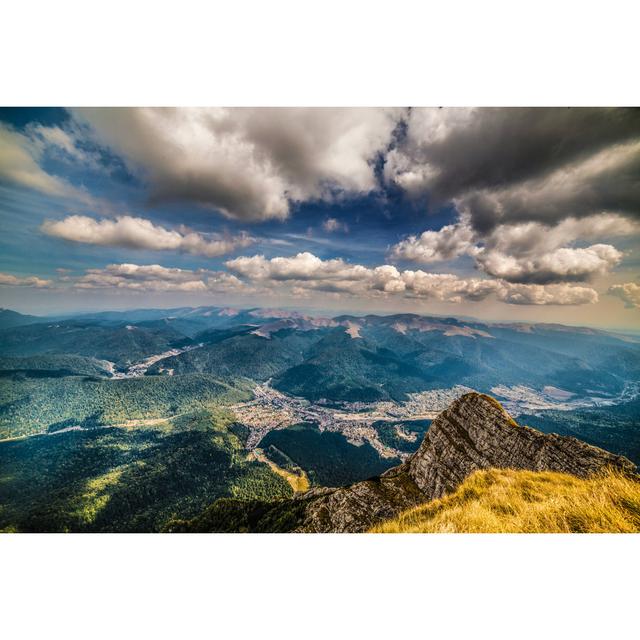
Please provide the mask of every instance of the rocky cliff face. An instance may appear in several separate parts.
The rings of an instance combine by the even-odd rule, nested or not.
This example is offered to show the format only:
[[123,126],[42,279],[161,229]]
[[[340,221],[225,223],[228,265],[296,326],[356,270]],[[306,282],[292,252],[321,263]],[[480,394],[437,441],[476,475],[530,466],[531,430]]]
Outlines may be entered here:
[[583,477],[609,466],[633,473],[635,467],[629,460],[586,444],[574,438],[542,433],[514,422],[498,402],[486,395],[471,393],[460,398],[434,420],[419,450],[403,464],[390,470],[381,476],[343,488],[313,490],[293,499],[304,501],[303,518],[296,530],[304,532],[360,532],[413,506],[432,500],[452,491],[472,472],[486,468],[505,468],[564,472]]

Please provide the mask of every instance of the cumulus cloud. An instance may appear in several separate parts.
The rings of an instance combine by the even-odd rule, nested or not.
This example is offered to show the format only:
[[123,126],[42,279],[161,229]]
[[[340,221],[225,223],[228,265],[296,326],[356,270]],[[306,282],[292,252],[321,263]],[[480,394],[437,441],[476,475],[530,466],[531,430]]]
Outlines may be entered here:
[[229,260],[225,264],[230,271],[253,281],[265,282],[274,281],[295,281],[322,284],[333,289],[349,290],[354,284],[362,281],[373,270],[359,265],[351,265],[340,259],[323,260],[309,252],[302,252],[292,257],[278,257],[267,259],[263,255],[245,256]]
[[540,284],[589,281],[596,276],[606,274],[622,260],[623,253],[610,244],[600,243],[582,247],[573,245],[599,238],[613,238],[638,234],[640,226],[637,222],[616,214],[599,214],[580,219],[569,217],[554,225],[531,222],[515,224],[502,224],[494,228],[488,235],[476,234],[477,239],[482,242],[482,246],[476,246],[473,251],[477,266],[486,273],[512,282]]
[[640,285],[632,282],[613,285],[609,288],[608,293],[621,299],[625,304],[625,308],[640,308]]
[[[562,284],[543,285],[531,284],[515,284],[502,279],[466,278],[448,273],[431,273],[420,270],[400,270],[395,266],[386,264],[372,267],[348,263],[341,259],[323,260],[307,251],[290,257],[277,257],[269,259],[261,255],[236,258],[225,262],[229,271],[195,270],[165,267],[157,264],[139,265],[130,263],[110,264],[103,268],[87,269],[82,276],[71,275],[63,269],[59,280],[79,290],[106,289],[139,292],[170,292],[197,293],[289,295],[300,298],[321,293],[339,296],[370,298],[387,298],[395,296],[455,304],[481,301],[491,296],[507,304],[530,305],[577,305],[597,302],[598,294],[592,288]],[[8,274],[0,274],[0,285],[43,287],[52,286],[52,281],[34,277],[18,277]],[[639,287],[630,283],[624,286],[624,295],[637,300]],[[612,287],[611,293],[622,296],[617,287]]]
[[220,256],[250,245],[254,240],[245,232],[234,236],[221,236],[217,234],[205,235],[186,230],[170,230],[143,218],[128,216],[120,216],[115,219],[106,219],[96,220],[87,216],[73,215],[58,221],[45,220],[41,228],[46,234],[75,242],[107,246],[154,250],[175,250],[208,257]]
[[243,290],[243,285],[234,275],[224,272],[215,272],[204,269],[192,270],[164,267],[160,265],[140,265],[124,263],[125,264],[111,264],[103,269],[88,269],[84,275],[73,280],[74,286],[79,289],[93,289],[110,288],[139,291],[168,292],[185,292],[190,293],[207,292],[234,293]]
[[386,179],[411,193],[428,192],[435,202],[453,201],[461,212],[467,212],[475,229],[488,231],[498,224],[536,220],[552,224],[569,216],[580,217],[606,212],[616,212],[636,217],[640,208],[640,109],[540,109],[500,108],[496,109],[412,109],[406,121],[406,137],[387,155],[384,172]]
[[476,279],[461,279],[452,274],[433,274],[420,271],[399,271],[393,264],[370,267],[349,264],[340,259],[323,260],[305,251],[292,257],[267,259],[262,256],[254,256],[250,258],[237,258],[226,263],[230,270],[253,281],[277,285],[283,283],[288,287],[292,286],[299,291],[312,290],[366,297],[379,297],[399,294],[405,296],[459,303],[463,300],[479,300],[496,291],[496,282]]
[[640,233],[640,224],[622,216],[614,214],[600,214],[580,219],[569,217],[554,225],[550,225],[534,222],[504,225],[497,226],[491,234],[482,236],[478,233],[477,238],[482,238],[485,245],[490,249],[517,256],[531,256],[549,252],[580,241],[588,241],[596,239],[613,238],[632,235]]
[[136,109],[81,109],[74,112],[77,119],[90,125],[98,139],[123,157],[131,169],[149,183],[154,201],[190,201],[215,208],[230,218],[249,220],[282,219],[288,217],[290,200],[330,199],[336,190],[360,193],[370,191],[376,187],[373,163],[379,153],[385,150],[402,111],[395,109],[320,108],[316,109],[276,108],[203,109],[199,108],[165,109],[140,108]]
[[531,258],[519,258],[496,251],[482,252],[477,259],[478,263],[486,273],[506,280],[510,282],[523,283],[545,284],[561,282],[583,282],[591,279],[595,276],[604,274],[621,261],[622,253],[610,245],[598,244],[585,248],[562,248]]
[[576,286],[565,284],[538,285],[532,284],[516,284],[506,283],[498,292],[498,299],[508,304],[527,305],[575,305],[592,304],[598,302],[598,293],[590,287]]
[[584,304],[596,302],[598,298],[595,290],[585,287],[574,287],[567,285],[552,285],[548,286],[521,284],[515,285],[502,279],[462,278],[454,274],[440,273],[429,273],[422,270],[398,270],[394,265],[384,265],[373,267],[347,263],[341,259],[323,260],[307,251],[290,257],[279,257],[268,259],[261,255],[235,258],[226,262],[228,269],[239,276],[266,286],[278,287],[284,285],[296,295],[303,295],[310,291],[320,291],[365,297],[373,297],[398,295],[451,303],[474,302],[481,301],[493,294],[500,300],[509,304]]
[[436,274],[419,271],[403,271],[400,276],[405,283],[407,291],[410,297],[433,299],[445,302],[460,303],[464,301],[478,302],[499,290],[501,285],[498,281],[473,278],[464,279],[452,274]]
[[465,221],[451,225],[446,225],[437,231],[429,230],[424,232],[419,236],[410,236],[393,247],[390,255],[395,259],[407,260],[425,264],[452,259],[470,252],[474,249],[475,233]]
[[0,285],[9,286],[29,287],[46,288],[52,285],[52,281],[34,276],[24,277],[19,277],[5,273],[0,273]]
[[472,228],[468,217],[463,216],[456,224],[445,226],[438,231],[426,231],[420,236],[411,236],[391,248],[391,258],[426,263],[448,260],[463,255],[473,256],[477,267],[488,274],[515,283],[546,284],[564,282],[579,282],[591,280],[595,276],[607,273],[621,261],[623,254],[612,245],[601,243],[584,247],[575,247],[571,245],[597,238],[616,237],[637,234],[640,230],[640,224],[615,214],[599,214],[582,219],[568,218],[553,226],[535,222],[499,225],[488,234],[481,234]]

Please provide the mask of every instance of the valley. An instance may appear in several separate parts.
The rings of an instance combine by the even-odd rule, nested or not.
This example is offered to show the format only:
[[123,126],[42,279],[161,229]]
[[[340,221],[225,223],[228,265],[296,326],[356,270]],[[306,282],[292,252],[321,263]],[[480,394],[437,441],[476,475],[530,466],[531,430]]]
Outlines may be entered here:
[[[640,394],[640,382],[626,382],[620,394],[606,394],[588,395],[575,397],[575,394],[555,387],[546,386],[539,391],[522,385],[510,387],[499,385],[492,387],[491,392],[503,401],[504,406],[515,416],[525,413],[535,413],[547,411],[569,411],[583,409],[614,406],[635,400]],[[587,394],[592,393],[588,389]]]
[[[130,365],[125,371],[117,371],[115,362],[106,361],[106,370],[113,380],[139,377],[145,375],[150,367],[168,358],[176,356],[202,347],[203,343],[194,345],[190,345],[183,348],[176,348],[170,349],[164,352],[147,357],[141,362]],[[164,369],[160,367],[158,372],[173,376],[173,369]]]
[[[411,394],[407,402],[345,402],[333,404],[325,402],[311,402],[303,398],[288,395],[273,389],[268,381],[253,388],[254,400],[230,406],[238,421],[250,429],[246,444],[247,449],[254,449],[269,432],[301,423],[313,423],[322,431],[341,433],[351,444],[360,445],[367,441],[383,458],[396,457],[404,458],[407,454],[389,447],[381,442],[375,424],[386,421],[398,423],[432,419],[452,401],[471,390],[464,387],[427,391],[417,394]],[[411,436],[407,434],[405,438],[412,442]]]

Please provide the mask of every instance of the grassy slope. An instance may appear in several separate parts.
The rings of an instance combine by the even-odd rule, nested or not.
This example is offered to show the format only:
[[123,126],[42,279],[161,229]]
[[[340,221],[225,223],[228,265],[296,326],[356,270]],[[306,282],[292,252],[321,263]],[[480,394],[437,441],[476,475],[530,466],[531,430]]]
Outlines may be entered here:
[[371,531],[379,533],[619,533],[640,532],[640,481],[614,473],[583,479],[555,472],[538,472],[493,469],[475,472],[453,494],[407,511],[392,520],[377,526]]
[[310,487],[309,479],[303,469],[299,469],[295,472],[279,466],[273,461],[267,457],[261,449],[256,449],[250,455],[248,459],[252,457],[258,461],[268,465],[272,471],[287,481],[295,493],[299,493],[307,491]]

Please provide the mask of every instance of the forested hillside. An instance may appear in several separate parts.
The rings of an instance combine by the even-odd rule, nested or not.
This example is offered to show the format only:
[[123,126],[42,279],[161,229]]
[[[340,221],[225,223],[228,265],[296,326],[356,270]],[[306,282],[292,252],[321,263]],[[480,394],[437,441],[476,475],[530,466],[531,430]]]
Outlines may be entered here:
[[113,361],[119,366],[127,366],[148,356],[167,350],[176,342],[184,338],[183,334],[171,328],[146,328],[128,324],[124,326],[103,326],[97,323],[77,320],[68,320],[57,322],[33,324],[4,330],[0,336],[0,356],[28,356],[44,354],[73,354]]
[[26,377],[19,373],[0,378],[0,438],[34,434],[46,430],[53,431],[72,426],[81,425],[89,419],[93,425],[112,425],[132,420],[155,419],[169,417],[186,412],[242,400],[249,397],[248,388],[240,384],[232,386],[209,375],[198,374],[170,377],[155,376],[116,380],[76,376],[44,378]]
[[26,439],[0,442],[0,529],[8,531],[160,531],[171,519],[192,517],[218,497],[267,500],[292,495],[290,485],[261,462],[247,460],[240,441],[228,428],[229,417],[223,413],[202,411],[151,426],[97,429],[38,436]]

